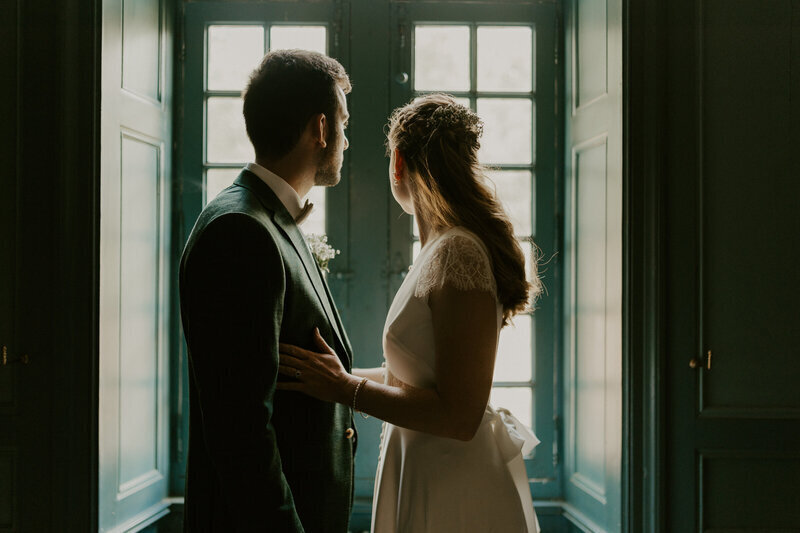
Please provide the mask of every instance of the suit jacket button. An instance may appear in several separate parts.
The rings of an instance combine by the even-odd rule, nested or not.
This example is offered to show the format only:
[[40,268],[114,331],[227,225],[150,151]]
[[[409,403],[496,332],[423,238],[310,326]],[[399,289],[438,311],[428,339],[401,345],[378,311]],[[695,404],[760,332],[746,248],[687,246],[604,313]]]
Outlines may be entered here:
[[347,439],[351,439],[354,435],[355,431],[351,428],[347,428],[347,429],[345,432],[345,436]]

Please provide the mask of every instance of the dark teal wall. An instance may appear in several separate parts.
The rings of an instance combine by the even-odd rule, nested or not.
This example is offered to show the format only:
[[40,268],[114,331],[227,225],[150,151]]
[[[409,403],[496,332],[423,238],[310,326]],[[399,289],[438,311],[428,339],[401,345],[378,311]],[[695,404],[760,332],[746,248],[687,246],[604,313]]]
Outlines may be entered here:
[[[89,531],[94,527],[96,511],[96,404],[98,248],[97,212],[98,114],[98,2],[91,0],[20,0],[2,2],[0,9],[0,68],[2,75],[0,86],[0,179],[3,183],[0,205],[3,242],[0,253],[4,289],[10,283],[11,298],[0,297],[0,344],[8,345],[12,354],[29,354],[29,365],[1,368],[4,404],[0,412],[0,443],[5,459],[14,458],[15,484],[4,478],[2,485],[15,493],[0,495],[5,511],[13,505],[16,530],[41,531]],[[14,389],[6,388],[12,375]],[[6,392],[15,396],[10,404]]]

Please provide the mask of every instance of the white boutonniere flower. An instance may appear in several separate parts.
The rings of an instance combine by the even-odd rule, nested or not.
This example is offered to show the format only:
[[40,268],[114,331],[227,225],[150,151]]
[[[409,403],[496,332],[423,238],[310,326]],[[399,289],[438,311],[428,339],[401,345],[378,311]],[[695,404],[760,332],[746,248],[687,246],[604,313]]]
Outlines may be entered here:
[[320,269],[324,273],[328,273],[329,269],[328,265],[331,259],[335,258],[336,255],[340,254],[340,250],[334,248],[328,244],[326,235],[309,234],[311,235],[306,236],[306,241],[312,254]]

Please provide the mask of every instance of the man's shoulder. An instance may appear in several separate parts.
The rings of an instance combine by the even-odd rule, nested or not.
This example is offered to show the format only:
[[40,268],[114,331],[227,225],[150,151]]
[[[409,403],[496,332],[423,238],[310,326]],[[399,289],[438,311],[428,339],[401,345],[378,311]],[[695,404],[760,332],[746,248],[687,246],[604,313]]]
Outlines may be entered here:
[[215,198],[205,206],[194,225],[186,244],[184,255],[195,247],[200,242],[216,241],[244,233],[251,234],[256,234],[263,238],[275,241],[278,234],[271,214],[250,191],[243,187],[233,186],[224,190]]
[[209,225],[225,222],[230,223],[236,220],[242,221],[251,220],[268,228],[274,226],[272,219],[272,213],[268,211],[255,195],[244,187],[234,185],[220,192],[212,201],[207,204],[199,216],[194,231],[205,229]]

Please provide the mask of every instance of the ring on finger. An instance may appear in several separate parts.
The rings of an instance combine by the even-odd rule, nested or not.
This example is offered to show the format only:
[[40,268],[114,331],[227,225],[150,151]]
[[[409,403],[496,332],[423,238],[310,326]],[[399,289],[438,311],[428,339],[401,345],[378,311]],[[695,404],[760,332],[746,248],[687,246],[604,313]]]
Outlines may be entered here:
[[301,371],[300,370],[296,370],[295,375],[296,378],[300,378],[301,374]]

